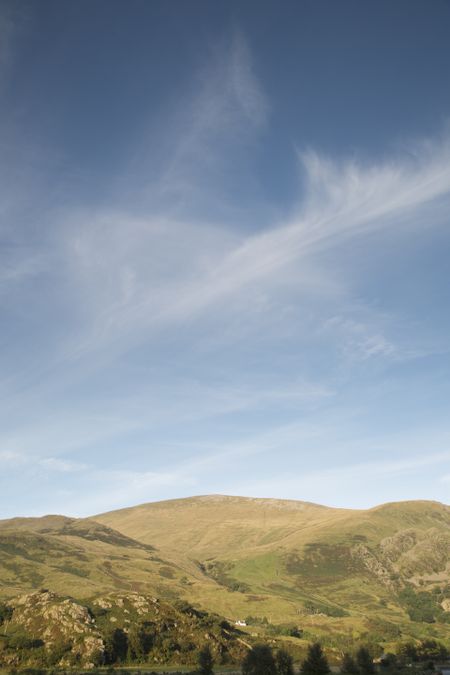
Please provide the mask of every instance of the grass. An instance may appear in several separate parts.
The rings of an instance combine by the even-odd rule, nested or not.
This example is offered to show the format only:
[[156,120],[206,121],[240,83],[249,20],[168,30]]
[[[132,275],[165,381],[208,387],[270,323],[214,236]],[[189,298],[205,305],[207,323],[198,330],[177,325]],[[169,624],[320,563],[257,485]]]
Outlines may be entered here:
[[[140,505],[78,521],[52,515],[43,519],[18,519],[0,524],[0,596],[7,597],[41,586],[80,598],[115,590],[133,590],[152,593],[163,598],[184,598],[195,605],[222,615],[232,622],[250,615],[268,618],[271,623],[297,622],[308,634],[326,635],[330,640],[346,639],[349,634],[358,639],[366,633],[372,620],[398,625],[403,637],[438,636],[450,645],[450,624],[426,624],[411,622],[399,595],[400,589],[409,584],[419,590],[429,590],[437,583],[450,588],[450,573],[446,566],[450,526],[450,507],[432,502],[406,502],[386,505],[367,510],[334,509],[301,502],[209,496]],[[307,605],[323,609],[324,616],[308,614]],[[339,610],[349,614],[345,617],[325,616]]]

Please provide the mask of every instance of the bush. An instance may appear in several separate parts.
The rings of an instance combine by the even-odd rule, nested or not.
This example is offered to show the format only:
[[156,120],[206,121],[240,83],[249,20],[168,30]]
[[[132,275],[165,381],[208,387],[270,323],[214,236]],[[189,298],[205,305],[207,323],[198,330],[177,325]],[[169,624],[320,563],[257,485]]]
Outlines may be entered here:
[[449,658],[449,650],[441,643],[432,639],[422,640],[416,643],[409,641],[411,642],[402,643],[397,646],[397,654],[404,660],[412,662],[427,662],[431,660],[444,661]]
[[400,592],[398,597],[405,608],[411,620],[417,622],[434,623],[443,613],[442,609],[438,604],[434,595],[425,591],[421,591],[417,593],[410,587],[406,587]]
[[20,650],[33,649],[38,648],[44,646],[43,640],[30,638],[25,635],[21,634],[16,634],[9,637],[8,642],[8,647],[15,650]]
[[4,624],[3,623],[11,618],[13,612],[12,608],[5,604],[0,602],[0,625]]
[[348,612],[342,608],[337,606],[329,605],[325,603],[317,602],[307,601],[304,606],[305,613],[313,615],[316,614],[323,614],[327,616],[339,618],[348,616]]

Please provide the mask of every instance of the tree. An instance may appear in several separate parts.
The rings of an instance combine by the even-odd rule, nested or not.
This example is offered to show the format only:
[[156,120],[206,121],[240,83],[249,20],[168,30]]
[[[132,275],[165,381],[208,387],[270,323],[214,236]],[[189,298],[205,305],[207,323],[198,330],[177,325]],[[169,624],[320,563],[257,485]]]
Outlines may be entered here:
[[214,660],[211,651],[210,647],[207,645],[201,649],[198,656],[198,671],[199,675],[213,675]]
[[369,651],[366,647],[363,646],[359,648],[356,654],[356,661],[361,675],[370,675],[375,673],[375,668],[372,657]]
[[128,659],[132,661],[134,660],[143,661],[146,651],[146,637],[142,626],[137,624],[132,624],[128,633]]
[[107,633],[104,638],[105,650],[105,660],[106,664],[112,664],[119,661],[120,662],[125,660],[127,654],[128,642],[127,634],[121,628],[117,628],[112,631]]
[[349,654],[345,653],[342,660],[341,665],[341,671],[340,671],[342,675],[359,675],[359,669],[356,663],[354,658]]
[[302,662],[301,673],[304,675],[326,675],[331,672],[329,666],[328,662],[319,643],[313,643],[308,648],[308,653],[306,659]]
[[289,653],[283,649],[279,649],[277,653],[275,658],[276,664],[276,670],[278,675],[294,675],[293,659]]
[[242,663],[242,675],[277,675],[277,668],[270,647],[263,645],[255,645],[247,654]]

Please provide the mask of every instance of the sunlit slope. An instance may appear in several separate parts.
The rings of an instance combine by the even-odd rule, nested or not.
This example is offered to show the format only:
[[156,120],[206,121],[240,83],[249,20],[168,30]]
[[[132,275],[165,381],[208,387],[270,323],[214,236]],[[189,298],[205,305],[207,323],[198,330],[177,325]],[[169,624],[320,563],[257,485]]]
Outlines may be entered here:
[[278,546],[293,537],[301,538],[308,537],[328,524],[345,520],[350,512],[343,509],[334,509],[301,501],[232,497],[213,495],[144,504],[95,516],[96,520],[143,542],[158,541],[161,548],[187,553],[191,556],[214,556],[226,554],[234,555],[253,548]]
[[[97,520],[143,542],[157,541],[161,551],[173,560],[189,558],[198,562],[205,575],[230,592],[228,605],[234,607],[235,611],[260,614],[268,612],[279,621],[282,617],[315,614],[338,618],[345,622],[345,615],[364,617],[369,612],[396,621],[408,621],[408,609],[399,595],[406,584],[426,592],[439,584],[444,588],[450,583],[450,507],[438,503],[425,501],[393,503],[366,510],[333,509],[303,502],[212,496],[147,504],[97,516]],[[214,597],[198,584],[194,589],[198,599],[208,606]]]
[[104,592],[121,590],[149,592],[164,597],[177,597],[182,593],[183,587],[180,580],[186,583],[191,577],[188,570],[162,558],[152,545],[136,541],[104,525],[91,520],[78,520],[56,516],[47,516],[43,518],[27,519],[12,519],[0,522],[0,597],[7,597],[44,587],[56,592],[82,598]]
[[0,587],[3,598],[41,587],[82,598],[119,590],[149,593],[168,599],[183,598],[198,607],[221,614],[231,620],[250,616],[268,619],[272,625],[290,621],[324,640],[333,636],[379,634],[382,641],[407,636],[450,636],[450,507],[434,502],[405,502],[388,504],[367,510],[335,509],[303,502],[218,496],[206,496],[146,504],[79,520],[58,516],[0,521]]
[[412,529],[420,539],[425,533],[450,533],[450,507],[436,502],[420,501],[392,503],[365,510],[335,509],[300,501],[216,496],[203,496],[191,498],[144,504],[95,516],[95,520],[141,542],[150,543],[157,541],[160,549],[201,558],[245,556],[249,551],[264,551],[301,549],[311,543],[334,544],[356,544],[364,542],[369,545],[378,545],[384,538]]

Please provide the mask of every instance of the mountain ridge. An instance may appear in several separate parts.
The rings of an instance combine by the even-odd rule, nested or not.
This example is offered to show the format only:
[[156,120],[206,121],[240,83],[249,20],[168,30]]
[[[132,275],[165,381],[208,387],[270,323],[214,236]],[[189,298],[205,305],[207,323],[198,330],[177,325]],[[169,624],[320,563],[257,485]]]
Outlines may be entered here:
[[151,502],[77,519],[52,514],[38,518],[19,518],[0,521],[0,596],[5,598],[44,587],[82,600],[107,593],[134,592],[153,595],[169,602],[183,600],[204,611],[217,613],[231,622],[248,617],[252,632],[277,630],[277,626],[291,625],[331,646],[347,640],[350,633],[354,641],[373,634],[385,645],[394,640],[439,637],[450,642],[450,506],[432,500],[411,500],[390,502],[366,509],[339,509],[301,501],[219,495],[202,496]]
[[0,519],[0,528],[5,527],[9,524],[22,527],[47,518],[50,525],[53,521],[56,526],[58,519],[71,521],[91,519],[95,520],[97,516],[103,516],[120,511],[124,511],[159,505],[181,505],[191,502],[201,502],[208,503],[232,501],[239,501],[253,503],[258,503],[262,505],[297,506],[300,510],[304,507],[312,507],[342,512],[363,513],[382,509],[393,506],[422,505],[433,505],[446,507],[450,509],[450,505],[436,500],[420,499],[413,499],[383,502],[367,508],[343,507],[337,507],[304,500],[284,499],[273,497],[250,497],[238,495],[230,495],[217,493],[198,495],[162,500],[148,501],[105,511],[91,516],[66,516],[62,514],[50,513],[37,516],[17,516]]

